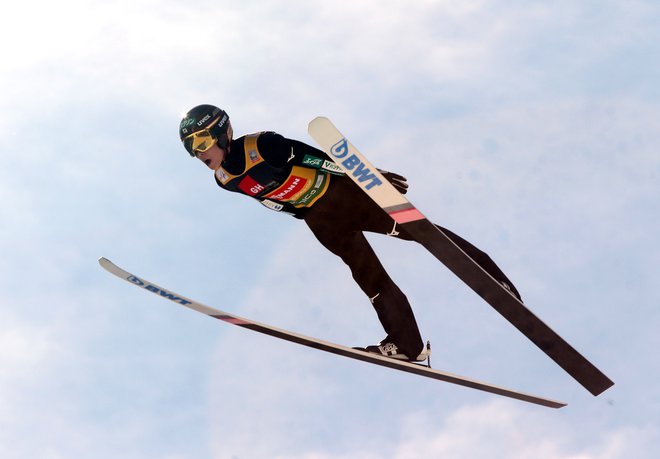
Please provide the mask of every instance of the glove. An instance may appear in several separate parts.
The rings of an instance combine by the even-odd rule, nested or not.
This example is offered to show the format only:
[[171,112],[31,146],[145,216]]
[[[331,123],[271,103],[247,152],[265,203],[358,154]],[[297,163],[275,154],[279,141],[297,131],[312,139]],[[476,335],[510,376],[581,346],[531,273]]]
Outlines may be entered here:
[[402,194],[406,194],[408,187],[407,179],[404,177],[395,173],[390,172],[379,169],[379,172]]

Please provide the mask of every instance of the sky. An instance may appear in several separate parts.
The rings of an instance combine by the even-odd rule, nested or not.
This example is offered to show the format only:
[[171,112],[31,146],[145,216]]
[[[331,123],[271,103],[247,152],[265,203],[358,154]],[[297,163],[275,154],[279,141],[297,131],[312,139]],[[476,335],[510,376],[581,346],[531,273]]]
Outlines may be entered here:
[[[660,195],[660,3],[653,1],[430,1],[358,0],[350,2],[260,0],[183,2],[176,0],[36,1],[4,4],[0,22],[0,349],[0,457],[6,458],[327,459],[491,458],[582,459],[655,458],[660,446],[659,271]],[[409,199],[433,221],[456,232],[487,252],[517,285],[528,307],[615,381],[616,386],[594,398],[417,244],[368,235],[387,270],[412,302],[423,336],[432,341],[434,368],[566,402],[568,407],[552,410],[323,353],[224,324],[141,291],[109,275],[96,264],[102,255],[137,275],[216,308],[296,332],[347,345],[373,344],[384,336],[374,312],[341,261],[320,246],[303,223],[218,188],[206,166],[188,156],[176,137],[180,115],[201,102],[226,108],[237,136],[269,129],[313,145],[306,124],[318,115],[328,116],[373,164],[409,178]]]

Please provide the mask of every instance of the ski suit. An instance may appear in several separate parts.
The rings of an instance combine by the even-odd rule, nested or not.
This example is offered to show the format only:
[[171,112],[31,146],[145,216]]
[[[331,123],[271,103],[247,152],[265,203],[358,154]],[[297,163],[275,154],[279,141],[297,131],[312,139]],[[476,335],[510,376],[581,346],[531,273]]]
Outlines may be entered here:
[[[406,297],[387,273],[364,235],[365,231],[393,236],[405,240],[413,239],[400,227],[348,177],[344,176],[324,152],[299,141],[288,139],[273,132],[263,132],[238,138],[232,142],[224,161],[215,174],[216,183],[222,188],[252,197],[271,209],[288,213],[304,221],[322,245],[342,259],[349,268],[355,281],[370,300],[387,335],[386,341],[395,343],[401,352],[412,358],[419,354],[424,346],[412,309]],[[487,254],[445,228],[439,227],[448,237],[498,281],[506,283],[517,296],[515,287]]]

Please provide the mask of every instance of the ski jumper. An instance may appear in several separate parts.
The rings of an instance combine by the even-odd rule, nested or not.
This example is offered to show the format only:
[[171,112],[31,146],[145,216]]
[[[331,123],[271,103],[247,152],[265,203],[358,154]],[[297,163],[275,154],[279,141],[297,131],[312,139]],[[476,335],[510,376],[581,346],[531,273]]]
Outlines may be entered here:
[[[273,210],[285,212],[304,220],[320,243],[344,261],[361,290],[368,296],[387,335],[384,341],[395,343],[401,352],[413,359],[419,354],[424,346],[411,306],[406,297],[387,273],[364,235],[365,231],[393,236],[405,240],[413,239],[401,228],[349,178],[344,176],[330,158],[322,151],[301,142],[289,139],[273,132],[264,132],[241,137],[233,141],[222,165],[215,173],[216,182],[222,188],[252,197]],[[514,286],[488,255],[447,229],[438,226],[455,243],[495,279],[508,285],[517,296]]]

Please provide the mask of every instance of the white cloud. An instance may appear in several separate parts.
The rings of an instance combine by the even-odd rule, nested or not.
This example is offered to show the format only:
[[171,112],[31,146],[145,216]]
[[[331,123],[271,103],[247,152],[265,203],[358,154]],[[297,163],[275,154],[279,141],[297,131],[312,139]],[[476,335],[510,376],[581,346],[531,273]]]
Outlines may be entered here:
[[[448,413],[425,411],[409,414],[402,418],[392,417],[381,421],[393,436],[377,446],[368,438],[361,437],[359,433],[354,434],[355,440],[351,445],[340,448],[328,444],[322,449],[289,446],[289,451],[285,454],[277,452],[286,441],[280,439],[251,437],[248,428],[242,434],[243,451],[234,455],[218,452],[215,457],[222,458],[235,457],[309,459],[336,459],[345,458],[368,459],[421,459],[431,457],[489,459],[495,457],[503,457],[515,459],[624,459],[630,457],[649,459],[656,457],[654,447],[659,439],[660,432],[654,426],[621,426],[596,432],[589,430],[573,429],[565,424],[563,418],[518,408],[507,402],[494,401],[477,405],[467,405]],[[338,449],[337,453],[328,451]]]
[[[61,349],[48,327],[41,326],[18,320],[7,313],[7,311],[3,311],[0,321],[0,367],[4,368],[0,376],[0,403],[6,408],[24,385],[39,375],[43,368],[48,366],[49,360],[59,354]],[[0,411],[5,417],[10,411],[5,409]]]
[[413,459],[417,458],[438,457],[457,458],[461,457],[480,458],[505,457],[515,459],[533,458],[542,459],[594,459],[606,458],[610,459],[632,457],[653,458],[652,446],[658,439],[658,430],[652,427],[628,426],[597,432],[574,430],[568,427],[557,417],[538,412],[525,411],[504,402],[494,401],[483,405],[465,406],[446,417],[440,426],[431,413],[413,415],[405,420],[402,427],[404,440],[391,455],[382,457]]

